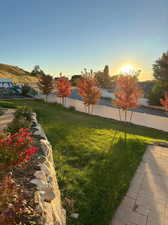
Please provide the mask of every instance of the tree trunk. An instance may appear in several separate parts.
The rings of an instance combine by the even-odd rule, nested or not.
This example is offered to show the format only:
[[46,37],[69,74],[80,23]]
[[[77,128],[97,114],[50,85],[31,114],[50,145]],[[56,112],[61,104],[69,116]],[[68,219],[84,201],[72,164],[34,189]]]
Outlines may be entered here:
[[126,145],[127,137],[127,110],[125,110],[125,143]]

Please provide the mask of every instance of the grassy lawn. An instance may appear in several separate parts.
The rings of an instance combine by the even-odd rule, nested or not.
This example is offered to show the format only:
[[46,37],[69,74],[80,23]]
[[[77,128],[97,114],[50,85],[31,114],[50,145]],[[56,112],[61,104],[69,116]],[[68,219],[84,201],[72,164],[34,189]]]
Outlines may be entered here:
[[78,219],[68,218],[68,225],[108,225],[119,203],[127,190],[132,177],[141,159],[147,144],[157,139],[168,141],[168,133],[159,131],[134,125],[129,125],[126,146],[123,140],[124,136],[122,132],[117,132],[114,140],[115,129],[122,131],[124,125],[116,121],[88,115],[83,113],[73,111],[65,108],[57,104],[45,104],[37,100],[18,100],[16,101],[0,101],[0,107],[17,107],[26,104],[31,107],[37,112],[38,118],[44,129],[53,147],[54,158],[59,184],[62,191],[62,196],[75,200],[75,211],[80,215]]

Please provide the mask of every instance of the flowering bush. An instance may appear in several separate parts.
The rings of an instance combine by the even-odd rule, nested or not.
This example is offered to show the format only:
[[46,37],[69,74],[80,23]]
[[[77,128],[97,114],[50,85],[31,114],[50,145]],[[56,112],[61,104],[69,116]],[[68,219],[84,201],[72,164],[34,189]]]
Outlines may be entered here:
[[22,128],[16,133],[12,135],[7,136],[5,135],[0,135],[0,169],[3,173],[5,169],[11,169],[15,166],[19,166],[28,161],[32,156],[38,149],[37,148],[32,146],[32,144],[33,140],[31,136],[33,134],[26,128]]
[[0,176],[1,180],[0,185],[0,224],[7,225],[13,225],[18,224],[23,225],[29,223],[25,223],[25,219],[28,219],[29,222],[33,213],[33,209],[27,206],[27,202],[25,199],[25,194],[23,190],[20,185],[15,182],[15,181],[9,173],[7,175],[7,171],[11,171],[15,166],[20,166],[25,163],[31,159],[32,155],[34,155],[38,149],[32,146],[33,142],[32,134],[28,128],[21,128],[17,133],[8,135],[2,134],[0,136]]

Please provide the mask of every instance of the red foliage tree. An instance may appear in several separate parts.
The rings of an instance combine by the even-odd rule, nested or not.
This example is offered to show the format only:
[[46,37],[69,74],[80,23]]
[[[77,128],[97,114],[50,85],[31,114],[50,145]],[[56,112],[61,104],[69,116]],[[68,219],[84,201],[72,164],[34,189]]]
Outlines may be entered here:
[[78,89],[77,90],[79,94],[82,98],[84,102],[84,106],[85,104],[88,108],[88,112],[92,111],[91,110],[91,105],[93,110],[93,105],[95,105],[99,100],[101,96],[101,94],[100,90],[97,86],[97,81],[91,72],[89,75],[88,73],[83,76],[82,77],[82,78],[78,80],[77,85]]
[[58,91],[57,96],[61,98],[62,100],[62,104],[66,103],[65,102],[66,97],[70,96],[71,94],[71,84],[69,80],[67,79],[69,78],[64,77],[60,77],[60,78],[56,80],[56,88]]
[[[114,93],[115,95],[114,105],[118,107],[119,107],[119,114],[120,120],[122,120],[121,118],[120,109],[124,111],[125,117],[125,123],[127,120],[127,112],[130,108],[131,109],[139,107],[138,101],[139,99],[143,94],[143,93],[137,82],[138,81],[136,76],[127,75],[125,76],[122,75],[116,78],[116,80],[115,85],[116,83],[116,89]],[[133,112],[133,110],[130,117],[130,121],[131,123]],[[125,127],[125,143],[126,141],[126,125]]]
[[138,101],[139,99],[143,94],[143,93],[137,82],[137,77],[128,75],[126,76],[122,76],[121,74],[116,80],[116,88],[115,93],[114,91],[115,97],[114,104],[121,109],[125,111],[129,109],[135,108],[139,107]]
[[[130,108],[131,109],[139,107],[138,101],[139,99],[143,94],[142,90],[141,89],[138,84],[138,81],[136,76],[126,75],[127,76],[122,75],[118,77],[117,77],[115,81],[116,88],[114,94],[115,94],[115,98],[114,102],[113,102],[115,106],[119,107],[119,114],[120,120],[122,120],[121,117],[120,110],[123,110],[125,115],[125,122],[127,121],[127,112]],[[125,143],[126,143],[127,135],[127,130],[126,132],[127,127],[125,123]],[[130,121],[131,123],[133,112],[133,110],[130,117]]]
[[168,92],[165,92],[165,99],[160,99],[160,103],[164,106],[166,112],[168,112]]

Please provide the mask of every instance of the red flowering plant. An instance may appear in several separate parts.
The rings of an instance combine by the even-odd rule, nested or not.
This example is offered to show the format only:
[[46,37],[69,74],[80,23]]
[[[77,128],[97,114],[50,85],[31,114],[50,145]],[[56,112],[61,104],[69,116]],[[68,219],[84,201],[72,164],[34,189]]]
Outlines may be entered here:
[[82,98],[84,103],[84,105],[88,107],[88,113],[90,113],[91,109],[91,105],[92,107],[92,112],[93,110],[93,105],[95,105],[99,100],[101,96],[101,93],[99,87],[98,89],[98,84],[93,72],[92,73],[92,69],[89,74],[86,69],[85,72],[85,74],[78,80],[77,85],[78,89],[77,90],[79,94]]
[[21,128],[17,133],[8,135],[4,134],[0,134],[0,193],[0,224],[7,225],[21,224],[19,225],[25,224],[25,219],[31,218],[33,215],[33,209],[30,214],[30,208],[27,204],[27,202],[25,199],[25,194],[26,194],[20,185],[16,183],[16,182],[12,177],[11,173],[8,172],[12,171],[16,166],[21,166],[25,163],[29,161],[33,155],[37,152],[38,148],[33,147],[33,141],[32,134],[28,128]]
[[66,97],[70,96],[71,94],[71,84],[69,80],[67,79],[69,78],[64,77],[60,77],[56,82],[56,86],[57,92],[58,90],[57,96],[61,98],[62,102],[62,104],[65,104]]
[[168,113],[168,92],[165,92],[165,99],[160,99],[160,103],[164,106],[166,112]]
[[7,136],[3,134],[4,135],[0,135],[0,169],[4,174],[5,170],[10,170],[14,168],[16,166],[20,166],[24,163],[25,163],[31,159],[32,155],[34,155],[38,149],[37,148],[32,146],[33,141],[32,134],[27,128],[22,128],[16,133],[12,135],[11,134]]

